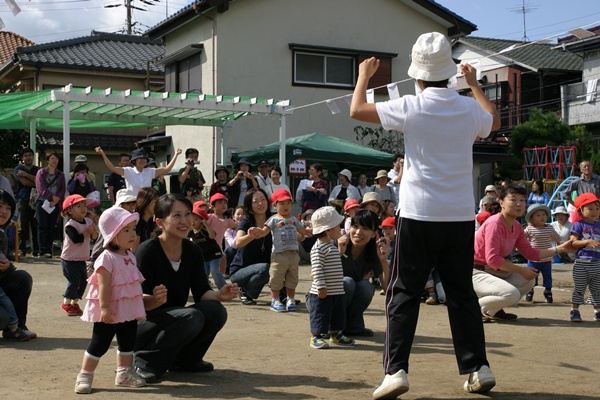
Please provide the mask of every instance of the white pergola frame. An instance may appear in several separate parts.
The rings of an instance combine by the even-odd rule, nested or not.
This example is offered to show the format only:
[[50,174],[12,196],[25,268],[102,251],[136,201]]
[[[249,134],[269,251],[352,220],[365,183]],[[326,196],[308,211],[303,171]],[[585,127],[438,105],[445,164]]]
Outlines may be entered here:
[[[94,91],[91,86],[81,91],[74,91],[72,85],[68,85],[61,89],[52,90],[49,98],[19,113],[22,118],[29,120],[30,132],[30,146],[36,152],[36,132],[37,118],[63,119],[63,158],[67,163],[70,158],[70,144],[71,120],[153,124],[160,126],[178,125],[197,126],[215,126],[221,128],[221,164],[227,152],[227,132],[233,125],[233,121],[243,116],[254,114],[275,114],[280,116],[279,138],[280,142],[280,164],[286,166],[285,144],[286,140],[286,116],[294,112],[289,108],[289,100],[275,102],[273,99],[267,99],[198,95],[196,94],[164,92],[159,96],[149,91],[136,95],[129,89],[113,93],[112,89],[106,89],[102,92]],[[285,167],[282,178],[285,182]]]

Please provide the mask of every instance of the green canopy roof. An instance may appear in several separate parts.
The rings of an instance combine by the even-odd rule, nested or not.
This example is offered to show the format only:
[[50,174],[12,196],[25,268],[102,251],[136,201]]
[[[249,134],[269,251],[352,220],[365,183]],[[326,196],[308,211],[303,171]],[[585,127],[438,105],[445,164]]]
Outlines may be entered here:
[[85,89],[79,89],[68,86],[62,89],[4,94],[0,95],[0,129],[30,129],[30,120],[36,119],[36,129],[63,130],[63,111],[68,103],[70,128],[125,128],[179,125],[208,126],[222,126],[227,122],[252,113],[286,113],[284,109],[290,102],[277,103],[274,99],[266,99],[236,96],[223,96],[186,93],[162,93],[125,90],[121,91]]
[[[380,169],[388,169],[392,166],[393,155],[338,138],[318,133],[314,133],[286,139],[286,159],[288,163],[300,158],[306,159],[308,164],[320,162],[326,170],[338,172],[346,167],[352,171],[376,171]],[[271,165],[279,164],[279,153],[280,143],[276,142],[265,146],[232,155],[232,162],[236,165],[240,158],[247,158],[254,166],[262,159],[268,160]]]

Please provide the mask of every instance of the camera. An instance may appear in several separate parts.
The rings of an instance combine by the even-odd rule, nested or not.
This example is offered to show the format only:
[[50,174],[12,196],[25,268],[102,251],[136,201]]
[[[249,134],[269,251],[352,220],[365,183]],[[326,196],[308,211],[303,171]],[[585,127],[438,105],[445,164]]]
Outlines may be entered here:
[[200,161],[196,160],[188,159],[186,163],[193,166],[193,165],[197,165],[200,164]]

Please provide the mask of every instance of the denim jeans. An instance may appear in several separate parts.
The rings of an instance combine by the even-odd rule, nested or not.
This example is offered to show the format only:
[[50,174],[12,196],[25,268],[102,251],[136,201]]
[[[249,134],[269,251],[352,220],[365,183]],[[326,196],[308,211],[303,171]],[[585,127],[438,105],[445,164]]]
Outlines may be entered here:
[[59,209],[58,204],[55,208],[49,215],[42,207],[43,202],[39,200],[36,204],[36,217],[38,221],[38,240],[40,248],[40,254],[52,254],[52,248],[54,237],[54,233],[59,213]]
[[269,281],[269,263],[256,263],[237,270],[233,275],[229,276],[232,283],[237,283],[244,292],[253,299],[258,298],[263,288]]
[[12,303],[9,297],[5,294],[3,289],[0,287],[0,330],[4,329],[9,325],[18,323],[18,318],[16,312]]
[[28,301],[31,293],[33,281],[31,275],[27,272],[23,270],[16,270],[9,273],[0,280],[0,286],[11,301],[13,305],[19,321],[18,326],[23,329],[26,329],[26,322],[28,307]]
[[363,314],[371,303],[374,293],[374,287],[369,280],[364,280],[356,281],[352,278],[348,277],[343,277],[344,291],[344,302],[346,309],[346,327],[343,332],[350,333],[357,333],[362,331],[365,327]]
[[219,290],[226,284],[226,282],[219,268],[220,264],[220,257],[212,260],[204,262],[204,267],[207,278],[210,274],[214,280],[216,285]]
[[191,369],[201,361],[218,333],[227,322],[227,311],[221,303],[216,301],[202,301],[187,307],[176,307],[160,308],[147,312],[147,320],[138,323],[134,352],[134,365],[152,372],[158,376],[162,375],[170,368],[174,366]]

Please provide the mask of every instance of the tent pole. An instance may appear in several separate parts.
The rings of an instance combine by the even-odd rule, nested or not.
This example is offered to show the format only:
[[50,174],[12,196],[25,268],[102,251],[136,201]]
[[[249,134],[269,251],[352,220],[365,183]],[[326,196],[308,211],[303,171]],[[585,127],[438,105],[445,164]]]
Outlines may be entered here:
[[33,118],[29,120],[29,131],[30,129],[29,138],[29,143],[30,147],[33,151],[34,157],[34,162],[36,165],[40,165],[37,159],[37,138],[36,125],[37,119]]
[[70,104],[67,100],[63,104],[63,171],[65,179],[65,188],[68,183],[69,179],[70,163]]
[[280,141],[279,162],[282,173],[281,182],[287,183],[287,174],[286,151],[286,115],[280,115],[281,122],[280,129]]
[[[221,162],[220,160],[221,165],[226,166],[226,160],[228,152],[228,134],[233,124],[234,123],[230,120],[229,120],[225,122],[221,128]],[[214,165],[213,168],[215,168]]]

